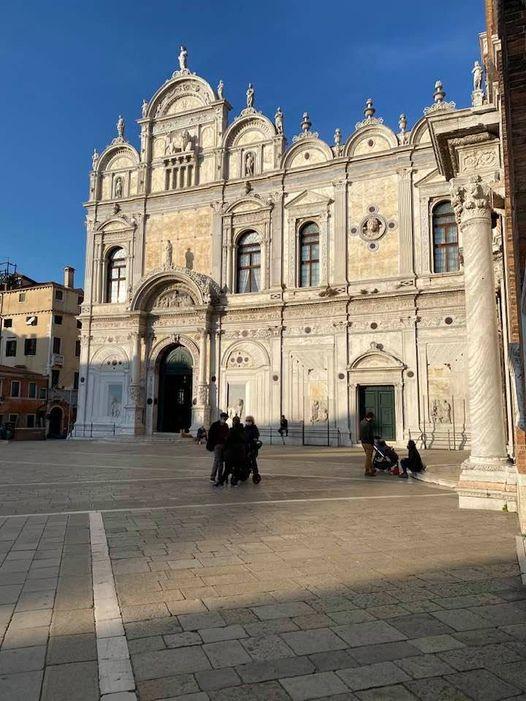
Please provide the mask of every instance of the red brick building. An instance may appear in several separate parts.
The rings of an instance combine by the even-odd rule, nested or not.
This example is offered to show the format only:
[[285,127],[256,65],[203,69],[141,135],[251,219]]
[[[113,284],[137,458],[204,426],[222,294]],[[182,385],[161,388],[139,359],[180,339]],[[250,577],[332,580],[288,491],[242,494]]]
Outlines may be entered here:
[[22,368],[0,365],[0,424],[10,422],[15,428],[15,439],[45,439],[46,423],[48,377]]
[[522,0],[486,0],[486,13],[488,49],[486,64],[488,84],[494,85],[499,94],[502,117],[501,134],[505,181],[505,226],[504,249],[507,284],[507,294],[509,329],[509,355],[514,369],[516,398],[518,411],[515,423],[515,456],[518,475],[518,509],[522,531],[526,532],[526,422],[524,372],[525,363],[526,303],[525,271],[526,263],[526,2]]

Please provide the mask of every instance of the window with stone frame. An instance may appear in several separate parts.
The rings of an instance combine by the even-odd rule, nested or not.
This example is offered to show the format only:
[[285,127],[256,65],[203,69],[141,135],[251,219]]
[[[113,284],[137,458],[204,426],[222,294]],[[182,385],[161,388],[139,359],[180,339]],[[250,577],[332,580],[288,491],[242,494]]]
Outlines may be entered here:
[[432,214],[433,250],[433,272],[437,273],[454,272],[458,271],[460,266],[458,231],[455,215],[450,201],[442,201],[433,207]]
[[9,339],[9,337],[6,341],[5,348],[5,356],[8,357],[16,357],[17,351],[17,340],[15,339]]
[[114,248],[109,254],[107,260],[106,301],[110,303],[123,303],[126,299],[126,254],[123,248]]
[[24,341],[24,355],[29,356],[36,355],[37,342],[37,338],[26,338]]
[[236,293],[243,293],[258,292],[261,288],[261,248],[259,235],[253,230],[242,235],[238,241],[237,246],[236,275]]
[[308,222],[302,225],[299,234],[299,251],[300,255],[299,266],[299,287],[315,287],[319,285],[320,265],[320,251],[319,228],[317,224],[313,222]]

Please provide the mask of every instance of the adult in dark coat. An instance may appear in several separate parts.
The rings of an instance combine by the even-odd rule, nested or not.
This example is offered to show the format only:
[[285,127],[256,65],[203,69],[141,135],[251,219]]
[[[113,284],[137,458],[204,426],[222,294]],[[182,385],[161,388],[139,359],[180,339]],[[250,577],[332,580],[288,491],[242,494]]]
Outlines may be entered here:
[[257,457],[261,444],[259,440],[260,434],[259,430],[252,416],[247,416],[245,420],[245,435],[247,454],[247,468],[252,471],[252,479],[254,484],[258,484],[261,480],[261,478],[257,463]]
[[214,453],[214,460],[210,480],[218,485],[222,482],[224,461],[224,448],[226,440],[230,430],[226,422],[228,417],[226,413],[222,412],[218,421],[212,423],[209,430],[206,446],[207,450]]
[[231,475],[231,485],[234,486],[239,482],[240,476],[247,460],[246,451],[245,431],[238,415],[232,418],[232,426],[227,437],[224,448],[225,470],[221,483],[228,482],[228,476]]
[[368,411],[359,426],[359,439],[365,453],[365,476],[373,476],[377,473],[373,466],[374,436],[374,412]]
[[417,473],[425,471],[426,467],[423,462],[415,443],[413,440],[409,440],[407,445],[408,453],[408,457],[401,460],[400,464],[402,468],[402,472],[399,476],[402,478],[407,478],[408,474],[407,473],[408,469],[413,473]]

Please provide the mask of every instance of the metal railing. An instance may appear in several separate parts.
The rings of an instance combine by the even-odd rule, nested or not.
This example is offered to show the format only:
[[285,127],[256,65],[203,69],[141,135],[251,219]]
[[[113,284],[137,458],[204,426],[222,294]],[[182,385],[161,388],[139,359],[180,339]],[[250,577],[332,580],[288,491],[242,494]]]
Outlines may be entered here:
[[88,423],[81,426],[75,425],[68,436],[75,438],[91,438],[112,436],[116,436],[116,424],[104,424]]
[[313,426],[304,422],[290,423],[287,431],[280,432],[280,429],[272,426],[258,426],[260,433],[260,439],[265,444],[271,445],[286,444],[308,446],[328,446],[341,447],[342,443],[341,432],[339,428],[329,426],[328,424],[320,426]]

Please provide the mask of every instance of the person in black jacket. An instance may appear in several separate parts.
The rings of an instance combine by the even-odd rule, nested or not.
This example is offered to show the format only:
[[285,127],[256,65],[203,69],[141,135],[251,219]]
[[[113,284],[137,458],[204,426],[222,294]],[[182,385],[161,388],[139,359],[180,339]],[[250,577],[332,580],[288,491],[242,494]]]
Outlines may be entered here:
[[235,415],[232,420],[232,427],[229,432],[226,440],[224,448],[225,470],[220,483],[221,485],[228,481],[229,474],[231,476],[231,485],[234,486],[238,484],[243,468],[246,464],[246,445],[244,427],[240,420],[239,416]]
[[359,438],[365,453],[365,476],[373,476],[377,473],[373,466],[374,436],[374,419],[375,417],[373,411],[368,411],[359,425]]
[[416,473],[425,471],[426,467],[423,463],[421,457],[414,441],[409,439],[407,446],[408,452],[408,457],[401,460],[400,463],[402,468],[402,472],[398,477],[404,478],[408,478],[407,470],[409,469],[412,473]]
[[206,446],[207,451],[214,453],[214,460],[210,480],[218,486],[222,481],[223,476],[224,454],[224,448],[227,437],[229,433],[229,428],[226,422],[228,418],[227,414],[222,412],[218,421],[212,423],[209,430]]
[[252,480],[254,484],[259,484],[261,478],[257,463],[257,457],[261,444],[259,440],[260,435],[259,430],[256,425],[253,416],[247,416],[245,420],[245,435],[247,455],[247,467],[252,473]]
[[288,421],[285,415],[281,415],[280,422],[280,427],[278,431],[279,435],[281,436],[283,444],[285,443],[284,438],[285,437],[283,436],[288,437]]

